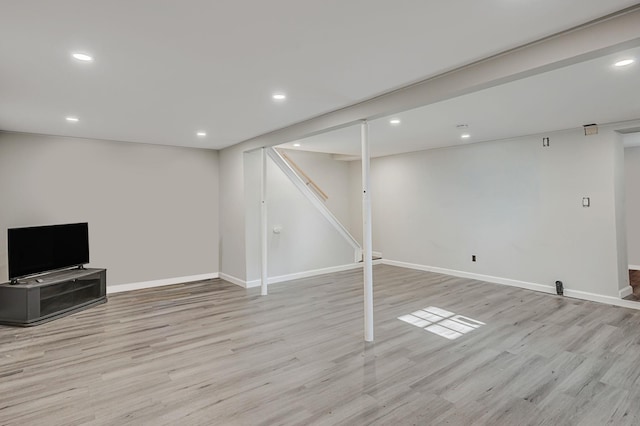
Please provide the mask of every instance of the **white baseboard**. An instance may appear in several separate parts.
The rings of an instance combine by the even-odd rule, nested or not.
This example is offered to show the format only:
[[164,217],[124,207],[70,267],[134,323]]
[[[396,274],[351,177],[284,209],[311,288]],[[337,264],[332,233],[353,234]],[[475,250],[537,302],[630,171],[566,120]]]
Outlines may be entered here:
[[[552,294],[555,294],[555,287],[553,286],[467,272],[385,259],[373,261],[374,264],[383,264],[411,269],[431,272],[505,285]],[[223,273],[212,273],[165,279],[117,285],[113,286],[107,286],[107,294],[111,294],[141,289],[219,278],[245,288],[260,287],[260,280],[253,280],[248,282],[239,278]],[[564,288],[564,294],[568,297],[591,301],[640,310],[640,302],[621,300],[631,294],[633,289],[629,286],[619,291],[620,298]],[[268,283],[273,284],[303,278],[361,268],[363,263],[354,263],[278,276],[269,278]],[[630,264],[629,269],[635,269]]]
[[640,266],[634,265],[628,265],[628,268],[631,270],[640,270]]
[[610,296],[601,295],[592,293],[565,289],[565,295],[569,297],[596,302],[612,305],[639,310],[640,310],[640,302],[625,300],[616,297]]
[[246,281],[231,275],[220,272],[219,274],[219,278],[242,287],[245,288],[247,287],[247,283]]
[[[432,272],[493,283],[512,286],[556,295],[555,286],[541,284],[521,281],[510,279],[479,274],[442,268],[397,261],[383,259],[381,263],[389,265],[424,271]],[[640,302],[622,300],[622,294],[620,297],[608,296],[564,288],[564,295],[568,297],[602,303],[634,309],[640,310]],[[620,294],[629,290],[620,290]]]
[[[297,279],[306,278],[314,276],[343,271],[360,268],[362,267],[362,263],[356,263],[352,264],[349,264],[332,267],[317,269],[268,278],[268,284],[273,284]],[[224,273],[219,273],[220,278],[244,288],[252,288],[259,287],[261,284],[260,279],[247,281],[241,279]],[[373,263],[380,263],[378,261]]]
[[419,270],[472,279],[499,284],[512,286],[537,291],[554,294],[556,293],[554,286],[540,284],[521,281],[510,279],[491,276],[473,273],[442,268],[391,260],[383,259],[382,262],[384,264],[412,269]]
[[[244,288],[251,288],[260,287],[261,285],[261,280],[253,280],[245,282]],[[270,279],[268,280],[268,284],[271,284]]]
[[[318,269],[274,277],[268,278],[268,284],[278,283],[297,279],[310,277],[325,274],[359,268],[364,265],[360,262],[357,263],[349,264],[332,267]],[[254,288],[260,286],[260,279],[248,281],[220,272],[219,274],[219,278],[242,287],[245,288]],[[383,263],[382,259],[373,260],[373,265],[381,264]],[[378,255],[381,256],[381,253],[377,252],[372,252],[374,256]]]
[[[306,271],[272,277],[268,277],[268,285],[309,277],[355,269],[362,268],[363,264],[361,263],[352,263],[354,264],[349,264]],[[246,288],[259,287],[261,284],[259,279],[257,280],[253,280],[246,283]]]
[[216,273],[211,273],[196,275],[149,281],[107,286],[107,294],[112,294],[122,292],[170,285],[218,278],[220,274]]
[[633,292],[633,288],[630,286],[628,286],[621,290],[619,290],[619,297],[622,299],[632,294]]

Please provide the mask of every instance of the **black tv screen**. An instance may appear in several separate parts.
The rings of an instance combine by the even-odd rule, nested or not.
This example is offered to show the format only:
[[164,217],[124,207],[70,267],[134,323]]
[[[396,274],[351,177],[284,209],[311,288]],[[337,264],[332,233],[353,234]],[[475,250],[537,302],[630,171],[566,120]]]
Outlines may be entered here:
[[13,280],[17,278],[48,271],[83,265],[89,262],[89,248],[88,227],[87,223],[70,224],[8,229],[8,266],[9,278]]

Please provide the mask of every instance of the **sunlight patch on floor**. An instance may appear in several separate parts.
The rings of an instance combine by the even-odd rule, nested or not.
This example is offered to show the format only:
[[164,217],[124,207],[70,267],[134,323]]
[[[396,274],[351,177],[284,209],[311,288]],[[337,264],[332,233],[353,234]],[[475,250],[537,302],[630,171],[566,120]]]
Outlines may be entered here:
[[486,324],[485,323],[439,308],[431,306],[409,314],[397,318],[398,319],[450,340],[454,340]]

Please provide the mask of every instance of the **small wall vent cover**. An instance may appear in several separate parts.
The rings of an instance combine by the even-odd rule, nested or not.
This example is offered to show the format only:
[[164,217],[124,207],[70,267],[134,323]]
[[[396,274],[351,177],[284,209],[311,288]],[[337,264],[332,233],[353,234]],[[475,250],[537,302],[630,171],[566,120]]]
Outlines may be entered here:
[[589,124],[583,126],[584,130],[585,136],[594,135],[598,134],[598,128],[597,124]]

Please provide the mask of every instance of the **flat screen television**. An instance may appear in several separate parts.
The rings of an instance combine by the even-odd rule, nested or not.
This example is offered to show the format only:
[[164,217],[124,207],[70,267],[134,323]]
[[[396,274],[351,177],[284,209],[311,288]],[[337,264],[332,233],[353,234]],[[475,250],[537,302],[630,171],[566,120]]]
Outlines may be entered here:
[[10,281],[30,275],[77,266],[81,266],[89,262],[89,250],[88,223],[69,224],[8,229],[8,269]]

